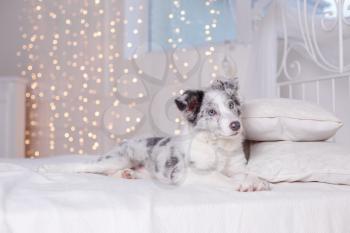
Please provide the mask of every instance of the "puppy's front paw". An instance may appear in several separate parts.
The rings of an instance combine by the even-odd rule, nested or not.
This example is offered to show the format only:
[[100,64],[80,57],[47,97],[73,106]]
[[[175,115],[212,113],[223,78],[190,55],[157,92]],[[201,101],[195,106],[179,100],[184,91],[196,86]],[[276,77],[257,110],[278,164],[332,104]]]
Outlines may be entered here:
[[263,191],[270,190],[270,184],[266,181],[255,176],[250,175],[246,175],[243,179],[239,179],[239,181],[236,181],[235,185],[234,186],[237,191],[242,192],[248,192]]
[[136,175],[134,170],[130,169],[124,169],[123,171],[122,169],[121,177],[125,179],[136,179]]
[[116,172],[115,174],[111,175],[111,176],[119,178],[128,179],[137,179],[136,174],[136,173],[133,169],[125,168],[127,169],[123,169]]

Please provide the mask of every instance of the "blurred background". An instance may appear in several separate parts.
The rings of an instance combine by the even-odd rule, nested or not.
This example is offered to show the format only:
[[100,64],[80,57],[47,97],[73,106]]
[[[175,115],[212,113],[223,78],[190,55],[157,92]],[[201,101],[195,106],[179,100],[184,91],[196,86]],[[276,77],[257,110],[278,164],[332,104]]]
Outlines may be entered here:
[[3,142],[3,153],[30,157],[47,156],[61,154],[102,154],[125,138],[155,135],[180,135],[183,122],[173,103],[174,97],[191,88],[202,88],[209,85],[212,80],[224,77],[239,77],[243,100],[266,97],[282,97],[302,99],[318,103],[337,114],[346,124],[339,133],[339,141],[346,144],[350,131],[347,123],[350,119],[349,109],[345,107],[350,99],[349,62],[350,51],[349,32],[350,19],[349,1],[275,0],[124,0],[74,0],[54,1],[32,0],[0,0],[0,89],[1,107],[0,126],[4,128],[1,138]]

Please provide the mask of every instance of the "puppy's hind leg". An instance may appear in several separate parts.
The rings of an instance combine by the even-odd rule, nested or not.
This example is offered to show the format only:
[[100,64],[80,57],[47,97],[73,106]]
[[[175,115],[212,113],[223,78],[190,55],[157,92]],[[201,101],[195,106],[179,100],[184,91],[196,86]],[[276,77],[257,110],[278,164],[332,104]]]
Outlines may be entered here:
[[83,163],[76,163],[54,164],[50,164],[39,167],[38,172],[48,172],[69,173],[96,173],[108,175],[111,175],[115,173],[119,170],[124,169],[130,166],[130,161],[129,157],[127,153],[127,145],[122,144],[107,154],[100,157],[96,160],[91,161]]
[[108,175],[111,175],[117,172],[118,170],[123,169],[128,167],[130,163],[127,157],[119,157],[101,161],[94,161],[83,163],[76,163],[54,164],[50,164],[44,165],[38,168],[38,172],[45,172],[66,173],[96,173]]

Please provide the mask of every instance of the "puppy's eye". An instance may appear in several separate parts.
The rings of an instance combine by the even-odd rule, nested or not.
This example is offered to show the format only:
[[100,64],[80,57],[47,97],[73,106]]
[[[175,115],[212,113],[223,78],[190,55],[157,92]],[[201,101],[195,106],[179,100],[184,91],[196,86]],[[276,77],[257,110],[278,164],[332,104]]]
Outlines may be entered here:
[[208,109],[208,115],[213,116],[217,114],[217,113],[214,109],[210,109],[209,111]]
[[233,109],[234,108],[234,104],[231,100],[228,105],[229,109]]

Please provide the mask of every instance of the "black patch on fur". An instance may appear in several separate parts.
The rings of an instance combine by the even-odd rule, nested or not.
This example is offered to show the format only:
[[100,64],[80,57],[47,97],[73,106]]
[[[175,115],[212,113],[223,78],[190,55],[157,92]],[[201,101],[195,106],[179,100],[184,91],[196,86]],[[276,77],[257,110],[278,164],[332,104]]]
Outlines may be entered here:
[[169,137],[167,138],[166,138],[159,143],[159,146],[165,146],[169,143],[171,139]]
[[240,106],[241,105],[239,99],[237,98],[234,99],[234,104],[238,106]]
[[162,137],[150,137],[152,138],[147,138],[146,141],[146,146],[149,147],[154,147],[159,141],[163,139]]
[[154,168],[155,172],[159,172],[159,167],[157,162],[155,160],[154,164]]
[[101,162],[103,160],[112,158],[114,156],[108,155],[104,156],[103,156],[97,159],[99,160],[96,161]]
[[165,164],[166,169],[167,168],[171,168],[175,166],[179,161],[179,159],[174,155],[175,151],[175,149],[176,148],[172,147],[170,149],[170,155],[169,160],[168,158]]
[[170,179],[173,180],[174,179],[176,174],[178,173],[178,169],[176,168],[175,168],[171,171],[170,175]]
[[244,140],[242,144],[243,148],[243,150],[247,163],[250,157],[250,152],[251,142],[247,140],[245,140],[245,142]]
[[156,144],[164,138],[161,137],[150,137],[152,138],[147,138],[146,141],[146,147],[148,148],[147,151],[148,154],[151,155],[154,147],[154,146],[158,145]]
[[231,82],[227,81],[225,82],[224,83],[224,88],[228,93],[229,94],[234,95],[236,91],[237,92],[238,90],[238,84],[236,83]]
[[224,90],[225,89],[224,86],[224,82],[220,80],[216,80],[212,83],[211,87],[214,89],[220,90]]
[[239,99],[237,98],[239,97],[234,96],[233,99],[235,105],[234,109],[236,109],[237,114],[240,115],[241,115],[241,104]]
[[175,99],[175,103],[180,111],[184,111],[186,107],[186,104],[181,101],[177,99]]
[[170,168],[175,166],[179,161],[179,159],[177,157],[173,156],[172,156],[166,161],[165,166],[166,168]]

